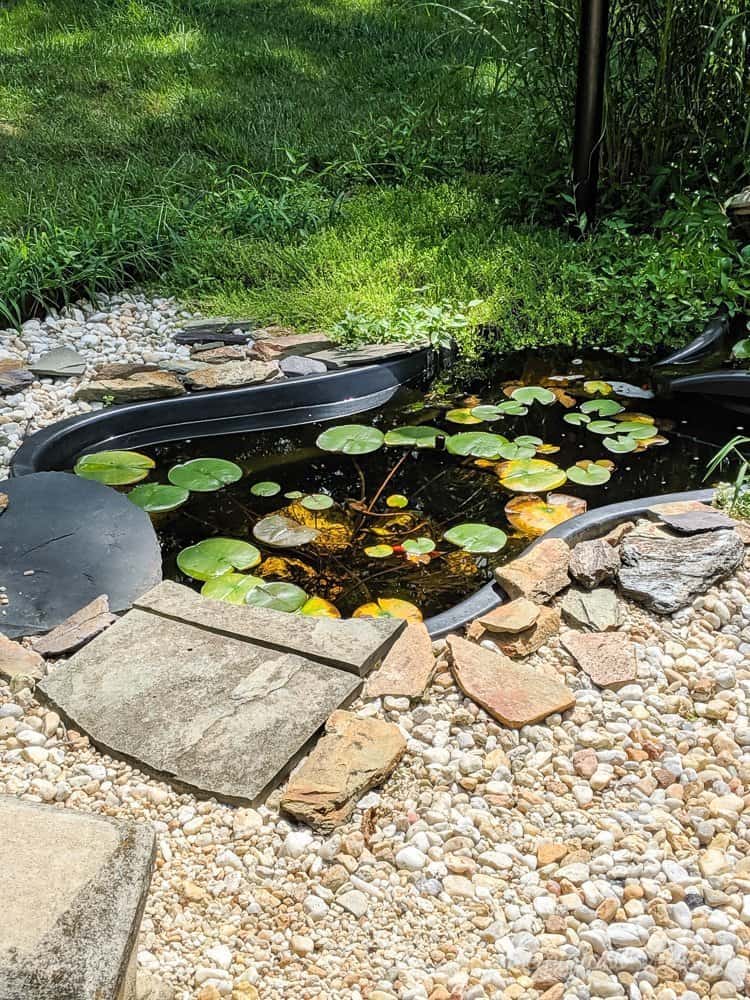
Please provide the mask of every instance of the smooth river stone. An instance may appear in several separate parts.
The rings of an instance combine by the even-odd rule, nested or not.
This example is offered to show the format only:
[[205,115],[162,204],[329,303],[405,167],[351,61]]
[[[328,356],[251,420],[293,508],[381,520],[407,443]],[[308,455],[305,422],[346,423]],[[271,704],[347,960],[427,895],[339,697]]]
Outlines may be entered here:
[[421,623],[409,623],[385,657],[379,669],[370,676],[367,687],[367,695],[371,698],[386,696],[403,697],[414,699],[422,697],[434,673],[436,661],[432,648],[432,642],[426,627]]
[[565,541],[555,538],[541,540],[522,556],[495,569],[495,577],[498,583],[510,598],[526,597],[531,600],[544,603],[569,584],[568,568],[570,557],[570,549]]
[[482,628],[492,633],[504,633],[515,634],[530,628],[538,619],[540,612],[540,606],[525,598],[521,597],[503,604],[476,620]]
[[450,653],[452,669],[458,685],[465,695],[473,700],[504,725],[515,728],[541,721],[552,714],[561,713],[573,707],[575,702],[573,694],[564,684],[552,677],[511,660],[503,654],[494,652],[457,636],[449,636],[447,642]]
[[597,686],[615,690],[635,680],[637,676],[637,662],[634,644],[624,635],[616,632],[592,633],[568,632],[562,639],[562,644],[574,658],[579,666]]

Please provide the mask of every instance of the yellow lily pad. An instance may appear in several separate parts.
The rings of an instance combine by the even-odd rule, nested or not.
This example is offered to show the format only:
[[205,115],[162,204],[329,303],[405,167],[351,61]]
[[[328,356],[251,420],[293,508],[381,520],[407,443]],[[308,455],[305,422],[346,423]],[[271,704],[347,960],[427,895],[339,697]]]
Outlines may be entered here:
[[370,617],[378,618],[383,617],[399,618],[411,622],[421,622],[423,618],[422,614],[416,606],[405,600],[393,598],[380,598],[373,602],[366,603],[355,610],[351,616],[355,618]]
[[536,494],[514,497],[505,507],[505,513],[510,523],[524,535],[536,537],[569,519],[585,512],[588,504],[582,499],[564,494],[550,493],[545,500]]
[[301,608],[299,613],[305,616],[335,618],[341,618],[341,614],[337,608],[330,602],[323,598],[314,596],[309,598]]
[[524,459],[504,462],[497,466],[501,484],[504,488],[517,492],[533,493],[539,491],[554,490],[564,484],[567,478],[565,471],[553,463],[545,460],[537,459]]

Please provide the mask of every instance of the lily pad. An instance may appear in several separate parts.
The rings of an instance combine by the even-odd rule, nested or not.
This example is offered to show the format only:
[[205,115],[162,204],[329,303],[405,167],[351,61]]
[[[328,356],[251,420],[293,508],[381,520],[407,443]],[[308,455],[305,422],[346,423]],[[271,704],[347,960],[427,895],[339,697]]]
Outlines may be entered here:
[[514,399],[510,399],[497,404],[497,408],[504,416],[525,416],[528,412],[528,407],[522,403]]
[[574,465],[567,469],[567,476],[570,481],[582,486],[595,486],[602,485],[609,481],[611,477],[610,471],[600,465],[590,461],[584,468],[583,463]]
[[520,435],[513,439],[515,444],[525,446],[529,446],[537,448],[543,444],[542,438],[534,435]]
[[425,425],[423,426],[404,426],[392,429],[385,434],[384,443],[389,446],[399,446],[423,448],[435,448],[436,440],[439,436],[445,436],[444,432],[437,428]]
[[584,413],[573,412],[564,414],[563,419],[565,422],[574,426],[579,426],[588,424],[591,422],[591,418]]
[[202,458],[191,460],[185,463],[176,465],[169,470],[168,476],[169,480],[173,485],[180,486],[193,492],[212,492],[220,489],[224,486],[238,481],[242,476],[242,469],[234,463],[223,459]]
[[335,504],[333,500],[328,494],[313,494],[304,496],[299,503],[306,509],[310,511],[321,511],[329,509]]
[[531,445],[524,445],[514,441],[503,445],[499,450],[499,457],[505,460],[520,460],[533,458],[537,450],[535,446]]
[[370,558],[381,559],[390,557],[394,552],[393,546],[386,544],[379,544],[367,547],[364,550],[365,554]]
[[447,442],[447,452],[456,455],[492,459],[497,459],[501,457],[503,447],[508,444],[508,440],[504,436],[485,432],[464,432],[452,436]]
[[583,383],[584,391],[590,395],[596,395],[609,396],[613,391],[613,387],[608,382],[600,380],[588,380]]
[[170,485],[148,483],[134,487],[127,495],[129,500],[148,513],[161,513],[174,510],[186,502],[189,497],[189,491],[181,487]]
[[402,619],[414,623],[421,622],[423,618],[422,614],[417,607],[408,601],[392,598],[378,598],[376,602],[371,602],[361,606],[353,612],[352,618],[371,617],[377,618],[385,617]]
[[271,481],[265,481],[254,484],[250,489],[250,493],[255,496],[262,497],[272,497],[276,495],[281,491],[281,487],[278,483]]
[[409,502],[407,497],[402,494],[391,494],[386,499],[386,506],[393,509],[402,509],[407,507]]
[[177,556],[177,565],[182,572],[196,580],[205,581],[218,577],[233,570],[248,570],[259,564],[261,560],[261,555],[258,549],[252,544],[236,539],[218,537],[207,539],[184,549]]
[[537,495],[527,495],[515,497],[506,504],[505,511],[508,520],[514,527],[525,535],[536,537],[565,521],[586,511],[587,505],[583,499],[563,494],[549,493],[546,500]]
[[138,452],[112,450],[114,451],[103,451],[85,455],[78,460],[74,468],[75,474],[83,478],[114,486],[135,483],[147,477],[149,473],[155,466],[154,460]]
[[251,606],[267,608],[273,610],[292,613],[301,609],[308,600],[308,595],[303,589],[293,584],[285,582],[263,582],[249,591],[246,596],[245,603]]
[[638,443],[636,439],[628,434],[624,434],[618,437],[605,437],[603,444],[606,449],[613,453],[620,454],[628,453],[636,450]]
[[425,536],[405,540],[402,545],[403,550],[408,554],[413,555],[425,555],[434,551],[436,546],[432,539]]
[[606,435],[616,433],[619,431],[619,426],[616,422],[607,420],[594,420],[587,425],[587,429],[593,433],[601,435]]
[[536,453],[540,455],[553,454],[560,452],[560,446],[550,443],[543,443],[536,447]]
[[621,413],[625,409],[615,399],[598,398],[583,402],[580,407],[581,413],[586,414],[596,413],[602,418]]
[[507,536],[505,532],[498,528],[482,523],[465,523],[456,526],[445,532],[443,538],[467,552],[478,554],[491,554],[502,550],[507,542]]
[[296,490],[285,492],[283,496],[287,499],[294,501],[301,499],[304,495],[302,491]]
[[554,394],[551,390],[538,386],[522,386],[513,390],[510,397],[515,401],[525,405],[530,405],[536,402],[546,406],[554,403],[556,398]]
[[238,605],[245,604],[247,595],[253,588],[263,583],[262,578],[244,574],[228,572],[206,581],[201,589],[201,596]]
[[619,434],[626,434],[638,440],[644,440],[656,436],[658,432],[654,424],[637,421],[623,421],[617,424],[616,432]]
[[273,514],[258,521],[253,529],[253,535],[259,541],[272,547],[283,548],[293,548],[305,545],[316,540],[320,534],[318,530],[312,527],[305,526],[290,518],[280,514]]
[[368,454],[377,450],[381,447],[384,441],[384,435],[378,429],[365,425],[347,424],[330,428],[319,435],[316,442],[317,447],[325,451],[354,455]]
[[524,459],[503,462],[498,469],[501,485],[505,488],[516,492],[523,492],[534,493],[557,489],[566,481],[566,473],[554,463],[539,459]]
[[470,408],[456,408],[448,411],[445,415],[446,420],[453,423],[468,425],[481,423],[482,419],[476,416]]
[[341,614],[337,608],[330,602],[320,597],[310,597],[300,609],[300,615],[314,617],[341,618]]

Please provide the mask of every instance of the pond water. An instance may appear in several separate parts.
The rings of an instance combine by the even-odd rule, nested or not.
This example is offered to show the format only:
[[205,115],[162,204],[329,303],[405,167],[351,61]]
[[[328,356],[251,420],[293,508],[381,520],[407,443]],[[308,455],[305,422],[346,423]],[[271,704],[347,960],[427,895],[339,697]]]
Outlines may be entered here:
[[[339,421],[281,430],[180,442],[142,451],[157,463],[145,482],[166,483],[175,464],[206,457],[230,460],[243,471],[240,479],[212,492],[193,492],[179,509],[154,516],[164,555],[164,576],[200,589],[204,584],[181,571],[176,560],[182,550],[215,536],[252,542],[261,552],[260,565],[237,567],[265,580],[292,583],[309,595],[326,600],[346,617],[372,602],[395,599],[410,602],[426,618],[453,606],[491,578],[494,567],[520,553],[541,526],[562,509],[577,511],[636,497],[701,487],[707,459],[737,430],[737,418],[694,399],[686,404],[648,398],[647,366],[597,352],[582,357],[548,350],[506,357],[492,367],[458,365],[428,386],[404,388],[383,408]],[[323,450],[315,444],[322,432],[338,424],[359,424],[385,432],[401,426],[428,426],[440,432],[432,448],[385,446],[355,457]],[[449,453],[449,438],[477,431],[501,436],[511,443],[521,437],[520,456],[553,464],[557,470],[542,466],[529,479],[527,466],[503,485],[509,471],[502,456],[481,459]],[[266,517],[279,513],[318,532],[315,541],[285,549],[260,542],[253,529]],[[493,526],[507,533],[507,543],[498,551],[471,552],[443,538],[447,531],[465,523]],[[565,471],[587,461],[599,462],[610,478],[596,486],[565,479]],[[613,453],[605,443],[631,437],[602,427],[602,419],[632,428],[639,450]],[[512,411],[478,423],[456,423],[478,406],[509,403]],[[510,395],[520,385],[549,389],[556,398],[520,403]],[[308,510],[299,500],[324,494],[320,510]],[[516,497],[522,508],[510,522],[505,506]],[[546,503],[547,493],[563,494],[562,507]],[[596,399],[609,401],[602,415],[589,407]],[[255,496],[251,489],[261,482],[263,490],[275,495]],[[565,415],[579,414],[589,406],[576,426]],[[531,530],[518,517],[537,520]],[[610,415],[612,400],[624,410]],[[593,479],[606,478],[594,468]],[[523,441],[527,434],[542,443]]]

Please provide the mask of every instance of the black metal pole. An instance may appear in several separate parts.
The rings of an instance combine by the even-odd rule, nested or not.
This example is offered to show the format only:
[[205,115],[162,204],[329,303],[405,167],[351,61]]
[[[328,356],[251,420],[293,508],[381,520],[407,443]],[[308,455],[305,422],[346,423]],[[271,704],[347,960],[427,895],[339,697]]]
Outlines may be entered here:
[[579,219],[584,215],[589,225],[596,215],[597,190],[599,169],[599,154],[602,132],[604,89],[607,55],[607,42],[609,11],[609,0],[581,0],[581,11],[573,160],[573,178],[576,209]]

